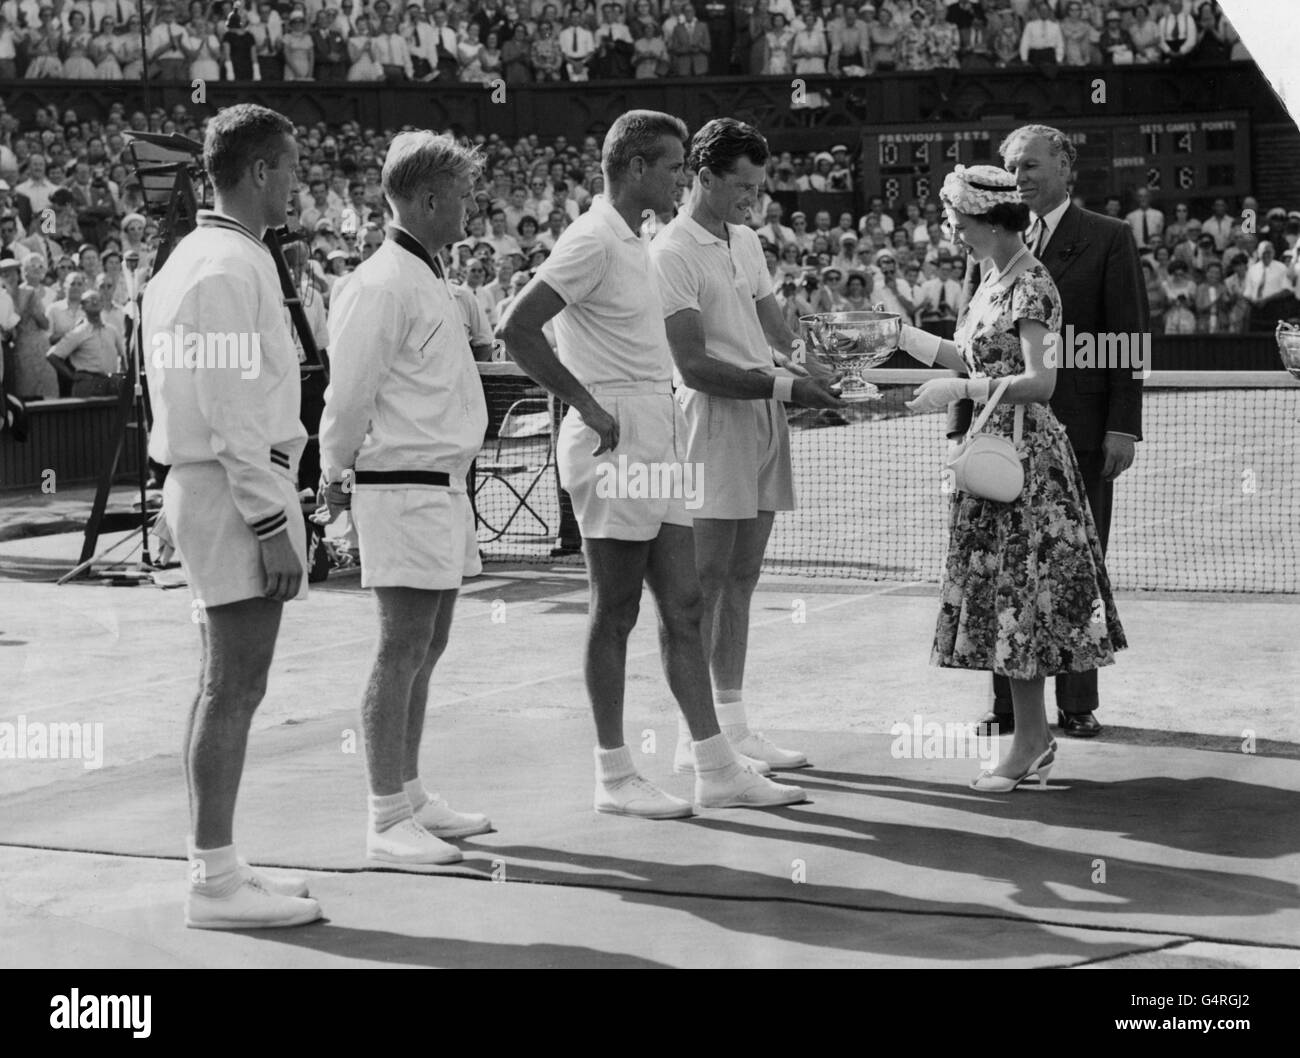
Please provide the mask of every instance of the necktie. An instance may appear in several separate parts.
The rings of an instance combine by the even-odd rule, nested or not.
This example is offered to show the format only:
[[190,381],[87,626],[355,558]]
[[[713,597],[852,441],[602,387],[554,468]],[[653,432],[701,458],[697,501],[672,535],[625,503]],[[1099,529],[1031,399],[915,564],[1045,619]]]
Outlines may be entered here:
[[1150,240],[1150,235],[1147,210],[1142,210],[1142,242],[1143,248],[1148,247]]
[[1035,257],[1041,259],[1044,250],[1048,240],[1049,234],[1046,223],[1044,218],[1039,218],[1039,229],[1035,247],[1033,251]]
[[942,314],[944,310],[946,310],[948,303],[947,297],[946,282],[940,280],[940,289],[939,308]]

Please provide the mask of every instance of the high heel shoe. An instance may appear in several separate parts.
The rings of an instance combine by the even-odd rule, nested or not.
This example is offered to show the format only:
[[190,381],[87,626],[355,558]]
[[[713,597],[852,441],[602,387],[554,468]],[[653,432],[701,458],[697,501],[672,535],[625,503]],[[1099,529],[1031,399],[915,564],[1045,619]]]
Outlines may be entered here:
[[1039,757],[1034,760],[1025,773],[1015,778],[994,775],[992,771],[984,770],[970,785],[972,789],[983,792],[1008,793],[1016,789],[1020,784],[1033,777],[1037,777],[1040,788],[1045,787],[1054,763],[1054,757],[1057,746],[1056,741],[1051,739],[1048,747]]

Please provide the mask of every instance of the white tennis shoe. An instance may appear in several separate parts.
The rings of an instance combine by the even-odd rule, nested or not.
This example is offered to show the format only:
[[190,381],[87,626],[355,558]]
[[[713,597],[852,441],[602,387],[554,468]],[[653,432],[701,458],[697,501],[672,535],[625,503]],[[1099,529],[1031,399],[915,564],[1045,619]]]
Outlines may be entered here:
[[627,778],[610,784],[597,781],[595,790],[594,807],[597,812],[651,819],[665,819],[689,817],[694,814],[691,803],[666,793],[637,773]]
[[251,876],[256,878],[266,889],[277,895],[292,897],[305,898],[309,896],[308,884],[305,879],[287,875],[270,875],[254,868],[241,856],[238,860],[238,868],[245,877]]
[[234,892],[224,897],[215,897],[192,891],[186,896],[185,919],[187,927],[199,929],[230,930],[289,927],[310,923],[322,917],[322,912],[317,900],[285,895],[271,891],[255,873],[241,875],[241,883]]
[[453,810],[440,794],[432,793],[427,803],[414,813],[414,817],[418,824],[431,834],[439,838],[457,838],[487,833],[493,830],[491,821],[486,815],[479,813],[464,813]]
[[367,833],[367,858],[373,862],[396,866],[423,866],[446,865],[457,863],[463,859],[461,851],[430,833],[413,818],[409,817],[381,832],[369,829]]
[[798,786],[776,783],[740,765],[730,765],[723,768],[696,772],[695,799],[700,808],[773,807],[791,805],[807,800],[806,792]]
[[728,734],[728,740],[738,755],[763,761],[770,766],[769,771],[773,768],[782,769],[790,769],[804,767],[809,763],[805,754],[790,750],[783,749],[777,746],[761,732],[746,731],[741,737]]

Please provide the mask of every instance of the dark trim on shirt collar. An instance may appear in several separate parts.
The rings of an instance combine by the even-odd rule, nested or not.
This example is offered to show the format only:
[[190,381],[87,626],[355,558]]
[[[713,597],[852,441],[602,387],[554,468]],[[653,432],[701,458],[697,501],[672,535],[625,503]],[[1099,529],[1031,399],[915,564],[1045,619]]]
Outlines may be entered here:
[[212,228],[221,228],[238,232],[243,234],[269,253],[269,249],[264,242],[260,239],[243,223],[228,215],[214,210],[201,209],[197,211],[196,218],[197,227]]
[[421,259],[433,272],[438,279],[445,279],[440,259],[429,254],[426,248],[407,231],[394,223],[387,225],[386,238],[408,252]]

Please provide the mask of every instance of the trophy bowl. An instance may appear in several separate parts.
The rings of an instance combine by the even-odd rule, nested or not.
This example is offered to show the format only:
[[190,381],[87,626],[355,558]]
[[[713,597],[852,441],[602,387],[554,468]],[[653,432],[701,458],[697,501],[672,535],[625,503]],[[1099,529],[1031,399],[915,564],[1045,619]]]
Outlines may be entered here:
[[1275,334],[1280,356],[1284,367],[1295,379],[1300,380],[1300,327],[1283,321],[1278,323]]
[[848,403],[880,399],[880,389],[861,378],[861,371],[878,366],[888,360],[898,348],[901,329],[901,315],[877,310],[821,313],[800,317],[801,335],[810,353],[843,373],[840,383],[840,397]]

